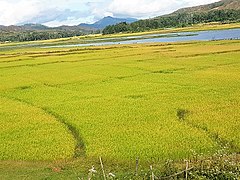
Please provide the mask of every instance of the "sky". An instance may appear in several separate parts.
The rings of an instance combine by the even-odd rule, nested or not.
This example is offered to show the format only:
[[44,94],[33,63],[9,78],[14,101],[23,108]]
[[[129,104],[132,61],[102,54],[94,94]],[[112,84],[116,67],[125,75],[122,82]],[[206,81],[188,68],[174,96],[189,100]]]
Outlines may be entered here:
[[34,23],[43,24],[52,27],[63,25],[77,25],[81,23],[92,23],[106,16],[126,18],[128,17],[140,19],[144,19],[170,13],[180,8],[193,6],[198,5],[206,4],[219,1],[220,0],[0,0],[0,25],[17,25],[29,23]]

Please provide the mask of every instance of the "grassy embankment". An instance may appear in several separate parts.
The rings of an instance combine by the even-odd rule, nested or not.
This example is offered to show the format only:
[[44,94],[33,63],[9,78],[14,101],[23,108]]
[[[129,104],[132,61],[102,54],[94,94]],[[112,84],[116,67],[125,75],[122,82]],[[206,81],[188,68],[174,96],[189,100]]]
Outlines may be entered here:
[[135,157],[140,157],[142,169],[147,169],[149,164],[160,164],[168,159],[178,160],[192,157],[196,153],[208,156],[226,147],[228,152],[240,153],[240,108],[240,79],[239,75],[240,65],[240,40],[230,41],[197,42],[117,46],[61,49],[55,49],[23,48],[1,51],[0,60],[0,119],[1,123],[0,150],[0,176],[5,179],[60,178],[69,178],[83,177],[93,164],[98,165],[98,157],[102,156],[108,172],[115,172],[119,170],[126,177],[134,167]]

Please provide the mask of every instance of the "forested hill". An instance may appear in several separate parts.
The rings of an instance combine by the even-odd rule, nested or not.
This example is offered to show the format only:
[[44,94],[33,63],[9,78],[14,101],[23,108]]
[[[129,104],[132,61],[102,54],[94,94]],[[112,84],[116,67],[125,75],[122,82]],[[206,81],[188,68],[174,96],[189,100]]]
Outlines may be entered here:
[[0,42],[9,42],[7,41],[13,42],[17,41],[15,42],[42,40],[52,39],[61,38],[71,37],[75,36],[79,36],[87,34],[88,34],[95,31],[94,30],[80,27],[81,26],[62,26],[54,28],[52,28],[39,24],[24,24],[26,25],[18,26],[14,25],[10,26],[1,26],[0,24]]
[[143,20],[138,21],[130,24],[124,23],[120,23],[116,25],[106,27],[103,31],[103,34],[110,34],[124,32],[137,32],[146,31],[154,29],[164,28],[181,27],[192,26],[190,25],[201,23],[218,22],[222,22],[226,23],[231,22],[236,22],[240,21],[240,0],[223,0],[218,2],[206,5],[187,8],[181,9],[172,13],[172,14],[161,16],[155,18]]
[[186,13],[196,13],[207,12],[215,10],[240,10],[240,0],[222,0],[217,2],[205,5],[198,6],[186,8],[183,8],[178,10],[171,14]]

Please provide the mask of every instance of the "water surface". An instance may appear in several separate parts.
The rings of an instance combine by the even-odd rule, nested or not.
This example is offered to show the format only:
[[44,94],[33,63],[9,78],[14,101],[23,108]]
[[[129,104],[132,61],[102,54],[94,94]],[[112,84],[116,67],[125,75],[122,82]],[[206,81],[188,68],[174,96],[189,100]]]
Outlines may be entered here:
[[158,34],[154,34],[138,36],[132,36],[113,38],[103,38],[91,40],[88,40],[83,43],[79,44],[64,45],[48,46],[44,46],[44,48],[48,48],[67,47],[71,47],[92,46],[102,46],[106,45],[127,44],[137,44],[146,43],[167,42],[173,42],[194,41],[202,41],[217,40],[236,39],[240,39],[240,28],[236,28],[238,29],[218,30],[203,31],[193,32],[186,32],[174,33]]

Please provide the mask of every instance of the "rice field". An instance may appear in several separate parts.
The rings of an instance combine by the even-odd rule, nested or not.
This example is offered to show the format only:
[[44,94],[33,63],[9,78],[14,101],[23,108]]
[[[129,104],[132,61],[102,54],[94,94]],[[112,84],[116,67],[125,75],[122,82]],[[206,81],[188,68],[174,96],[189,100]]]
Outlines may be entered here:
[[159,44],[123,45],[102,47],[45,49],[30,47],[21,47],[13,49],[3,49],[0,53],[0,139],[0,160],[9,161],[15,160],[34,161],[69,160],[81,158],[92,159],[102,157],[107,160],[127,162],[138,157],[143,161],[160,161],[170,159],[176,160],[191,157],[194,153],[210,155],[225,147],[231,152],[240,153],[240,42],[240,40],[226,41],[196,42]]

